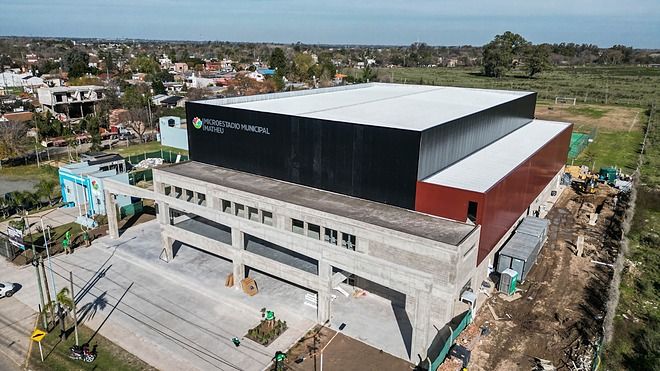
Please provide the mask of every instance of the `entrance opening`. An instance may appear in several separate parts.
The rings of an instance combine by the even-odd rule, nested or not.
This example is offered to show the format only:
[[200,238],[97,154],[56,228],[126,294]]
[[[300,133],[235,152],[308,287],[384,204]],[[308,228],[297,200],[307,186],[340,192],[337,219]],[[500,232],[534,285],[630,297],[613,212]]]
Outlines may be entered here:
[[251,235],[245,234],[244,244],[247,251],[263,256],[276,261],[304,271],[317,275],[318,273],[318,261],[312,258],[267,241],[261,239]]
[[473,201],[469,201],[468,204],[467,217],[470,222],[475,223],[477,222],[477,219],[478,203]]

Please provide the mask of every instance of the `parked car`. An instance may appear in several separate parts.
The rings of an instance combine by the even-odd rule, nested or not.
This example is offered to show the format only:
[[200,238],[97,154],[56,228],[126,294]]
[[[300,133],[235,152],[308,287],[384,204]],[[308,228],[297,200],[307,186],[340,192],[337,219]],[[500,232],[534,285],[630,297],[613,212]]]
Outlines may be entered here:
[[0,297],[11,297],[15,291],[15,285],[14,283],[6,282],[0,282]]

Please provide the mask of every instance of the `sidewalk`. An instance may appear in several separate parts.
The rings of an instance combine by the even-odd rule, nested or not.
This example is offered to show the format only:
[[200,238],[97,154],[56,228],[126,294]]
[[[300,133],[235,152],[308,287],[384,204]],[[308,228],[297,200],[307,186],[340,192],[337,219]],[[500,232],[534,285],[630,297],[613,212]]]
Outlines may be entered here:
[[[61,208],[50,209],[32,214],[29,214],[29,220],[33,232],[36,227],[41,225],[41,217],[43,217],[44,226],[49,225],[55,227],[69,223],[74,222],[79,215],[79,211],[77,207]],[[9,222],[11,219],[0,222],[0,232],[6,233]]]
[[[14,297],[0,299],[0,369],[20,370],[25,362],[30,341],[29,336],[34,328],[36,317],[36,312],[26,305]],[[0,279],[4,280],[4,276]]]
[[[67,285],[68,271],[73,271],[75,287],[78,297],[78,314],[92,330],[99,328],[102,335],[157,368],[163,370],[263,370],[277,350],[285,350],[312,326],[313,322],[281,311],[281,317],[287,320],[289,329],[267,349],[247,339],[242,340],[239,348],[230,343],[233,336],[241,337],[262,318],[258,309],[228,295],[228,291],[235,291],[221,285],[210,287],[203,285],[192,276],[188,281],[170,273],[165,262],[162,266],[144,263],[128,252],[134,245],[146,242],[139,227],[128,230],[119,240],[101,239],[95,242],[92,247],[80,249],[71,255],[58,255],[52,262],[58,290]],[[4,261],[0,265],[1,279],[22,283],[23,287],[14,297],[35,309],[39,301],[33,267],[17,268]]]

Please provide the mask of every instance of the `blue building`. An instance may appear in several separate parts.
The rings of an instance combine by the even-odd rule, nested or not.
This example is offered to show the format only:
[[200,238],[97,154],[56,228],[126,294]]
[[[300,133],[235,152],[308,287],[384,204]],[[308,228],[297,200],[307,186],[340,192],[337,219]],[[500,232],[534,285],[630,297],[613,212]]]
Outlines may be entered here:
[[[68,164],[59,168],[59,179],[62,196],[62,201],[70,207],[78,207],[80,214],[77,220],[80,225],[94,226],[93,215],[106,215],[103,183],[104,179],[111,179],[124,183],[129,184],[127,164],[123,157],[115,154],[96,153],[83,155],[81,162]],[[121,207],[132,203],[131,197],[125,196],[117,196],[116,202]]]

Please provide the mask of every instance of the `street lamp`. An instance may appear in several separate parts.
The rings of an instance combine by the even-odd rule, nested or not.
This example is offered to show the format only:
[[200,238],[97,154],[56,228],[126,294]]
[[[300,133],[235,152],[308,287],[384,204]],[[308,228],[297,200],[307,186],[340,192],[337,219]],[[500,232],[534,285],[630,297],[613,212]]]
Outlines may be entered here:
[[338,328],[338,330],[335,334],[321,350],[320,353],[320,366],[319,371],[323,371],[323,352],[330,344],[335,338],[346,326],[345,322],[344,324],[343,322]]

